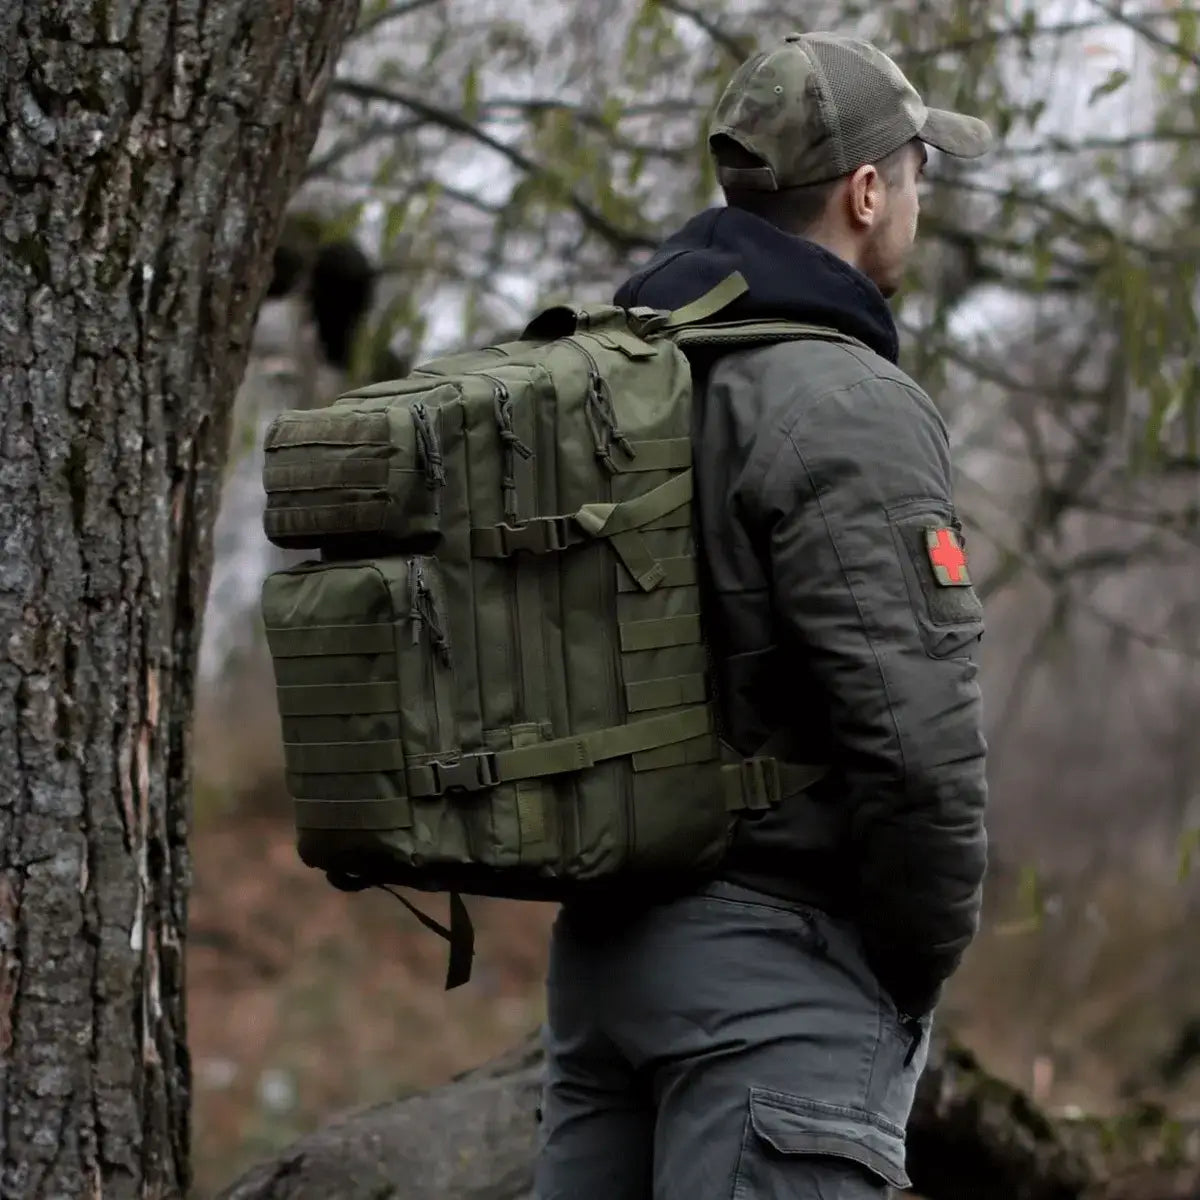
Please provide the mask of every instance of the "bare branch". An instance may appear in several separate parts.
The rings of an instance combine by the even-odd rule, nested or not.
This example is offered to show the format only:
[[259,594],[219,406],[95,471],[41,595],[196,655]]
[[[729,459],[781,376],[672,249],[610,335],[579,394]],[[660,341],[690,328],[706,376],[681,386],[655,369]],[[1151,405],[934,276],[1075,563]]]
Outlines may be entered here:
[[[1147,13],[1125,14],[1118,5],[1110,3],[1105,0],[1092,0],[1093,4],[1108,17],[1110,21],[1123,25],[1151,44],[1171,53],[1189,64],[1200,66],[1200,55],[1160,33],[1150,25],[1148,19],[1152,15]],[[1161,17],[1174,15],[1168,11],[1154,15]]]
[[[645,102],[635,102],[621,105],[621,118],[629,118],[649,116],[690,116],[703,112],[705,105],[695,98],[685,97],[674,97]],[[577,106],[558,98],[507,96],[492,96],[482,102],[480,107],[482,112],[491,114],[506,110],[531,110],[563,108],[577,111]]]
[[[1029,246],[1027,241],[954,225],[937,215],[923,217],[923,231],[949,244],[968,250],[990,249],[998,253],[1017,255],[1027,254]],[[1103,262],[1065,254],[1051,247],[1048,251],[1048,260],[1068,273],[1056,280],[1060,290],[1069,290],[1090,278],[1101,268]],[[976,267],[976,282],[1002,282],[1021,287],[1022,281],[1007,267],[1002,270],[980,263]],[[1046,290],[1056,290],[1056,281],[1051,279],[1046,286]]]
[[719,47],[734,60],[739,62],[752,52],[752,43],[742,40],[727,32],[708,17],[694,7],[679,0],[659,0],[661,7],[689,20],[705,33]]
[[1159,247],[1135,240],[1123,232],[1119,234],[1110,224],[1081,214],[1059,204],[1046,195],[1012,186],[989,184],[976,179],[963,177],[938,177],[935,186],[990,196],[999,200],[1012,200],[1027,208],[1040,210],[1085,233],[1097,235],[1111,242],[1119,242],[1124,248],[1133,250],[1148,260],[1168,264],[1178,263],[1179,257],[1178,247]]
[[1137,626],[1106,611],[1087,598],[1076,595],[1073,599],[1080,609],[1111,631],[1119,634],[1127,640],[1155,650],[1192,660],[1200,661],[1200,648],[1182,645],[1173,639],[1156,634],[1146,632]]
[[[570,113],[581,125],[604,134],[612,148],[621,152],[650,154],[663,161],[689,161],[695,157],[695,145],[674,146],[666,145],[659,141],[640,143],[619,135],[602,113],[562,99],[538,98],[524,100],[512,98],[498,101],[485,101],[479,105],[480,116],[498,124],[504,121],[503,113],[510,114],[510,119],[517,120],[544,113]],[[641,106],[646,112],[665,111],[662,105]],[[622,116],[630,115],[630,110],[623,110]],[[698,106],[692,105],[690,111],[698,111]]]
[[[1061,37],[1108,28],[1112,19],[1101,19],[1064,21],[1051,24],[1027,26],[1022,22],[943,42],[931,47],[904,48],[892,55],[898,63],[909,63],[945,54],[963,53],[981,47],[1009,41],[1031,41],[1035,39]],[[1143,11],[1128,18],[1143,23],[1170,16],[1168,12]]]
[[[468,138],[496,152],[525,174],[561,183],[554,172],[530,157],[517,147],[499,140],[460,113],[440,106],[401,90],[353,80],[336,80],[331,90],[365,101],[376,101],[403,106],[425,120]],[[657,240],[645,233],[620,228],[606,218],[593,206],[576,193],[564,187],[566,202],[588,228],[606,241],[611,247],[623,253],[638,249],[651,249],[657,245]]]
[[324,177],[337,165],[381,138],[399,139],[413,132],[422,125],[422,121],[413,119],[406,121],[370,122],[344,141],[332,147],[323,154],[310,160],[306,166],[304,177],[305,182]]

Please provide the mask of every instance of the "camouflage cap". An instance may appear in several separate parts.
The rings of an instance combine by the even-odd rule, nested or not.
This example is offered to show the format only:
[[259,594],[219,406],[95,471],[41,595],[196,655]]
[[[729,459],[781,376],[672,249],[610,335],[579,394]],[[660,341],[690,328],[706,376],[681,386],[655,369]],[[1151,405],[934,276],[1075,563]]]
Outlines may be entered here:
[[988,124],[976,118],[928,107],[894,61],[869,43],[834,33],[790,34],[780,42],[744,62],[731,79],[718,104],[710,129],[710,147],[723,134],[763,164],[759,166],[738,166],[718,163],[718,178],[726,188],[772,191],[820,183],[848,175],[864,164],[877,161],[916,138],[952,155],[971,159],[987,152],[992,140]]

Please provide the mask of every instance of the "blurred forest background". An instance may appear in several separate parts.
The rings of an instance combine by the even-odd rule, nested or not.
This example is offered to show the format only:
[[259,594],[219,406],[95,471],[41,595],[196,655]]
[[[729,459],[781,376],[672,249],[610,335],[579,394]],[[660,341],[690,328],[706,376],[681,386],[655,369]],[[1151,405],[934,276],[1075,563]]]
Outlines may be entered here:
[[328,403],[349,380],[513,331],[541,304],[565,295],[600,299],[681,220],[717,199],[703,144],[706,114],[733,66],[759,42],[798,27],[865,34],[893,54],[932,103],[986,115],[1001,144],[981,170],[934,157],[923,203],[923,240],[906,292],[896,301],[908,368],[932,393],[951,424],[974,574],[989,607],[984,662],[991,748],[993,867],[985,928],[941,1010],[941,1020],[996,1070],[1051,1107],[1104,1111],[1135,1101],[1200,1116],[1200,885],[1190,866],[1200,846],[1200,472],[1196,307],[1200,236],[1200,8],[1192,4],[1090,0],[901,0],[885,5],[817,0],[610,0],[598,5],[555,0],[395,0],[367,3],[343,55],[320,137],[293,208],[327,244],[351,235],[374,265],[371,307],[344,364],[323,350],[302,290],[265,302],[242,394],[218,530],[196,730],[195,874],[189,956],[198,1196],[337,1110],[427,1087],[511,1044],[539,1022],[547,908],[477,902],[479,967],[469,988],[443,994],[444,949],[387,897],[340,895],[295,858],[268,661],[259,637],[257,588],[275,558],[261,535],[258,436],[279,407]]

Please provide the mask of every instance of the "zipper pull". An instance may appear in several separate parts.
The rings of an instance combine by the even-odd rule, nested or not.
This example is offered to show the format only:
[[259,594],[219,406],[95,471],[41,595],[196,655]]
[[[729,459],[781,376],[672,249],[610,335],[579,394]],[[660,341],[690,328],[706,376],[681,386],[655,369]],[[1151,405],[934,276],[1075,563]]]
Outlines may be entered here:
[[421,464],[426,474],[426,484],[431,490],[444,485],[446,479],[443,466],[443,459],[430,415],[424,403],[418,400],[409,405],[414,425]]
[[501,484],[502,502],[506,520],[514,523],[518,518],[518,500],[515,476],[514,453],[527,460],[533,456],[531,448],[522,441],[512,428],[512,402],[510,393],[502,381],[493,379],[493,402],[496,424],[502,447],[503,471]]
[[585,413],[593,440],[595,456],[609,474],[616,474],[616,467],[610,453],[611,437],[610,439],[611,424],[605,404],[602,378],[593,366],[589,373],[589,385],[585,400]]
[[445,665],[449,666],[451,661],[448,635],[443,627],[435,596],[426,581],[423,572],[418,571],[418,592],[424,626],[428,632],[435,652]]
[[419,563],[414,559],[410,559],[408,563],[408,587],[409,617],[411,628],[411,645],[419,644],[423,619],[420,602],[420,597],[423,578]]
[[527,460],[533,457],[533,450],[514,432],[512,424],[512,403],[511,394],[502,382],[496,381],[498,392],[498,418],[501,434],[505,447]]
[[902,1018],[902,1025],[908,1033],[911,1040],[903,1067],[908,1068],[915,1058],[924,1036],[924,1029],[921,1022],[918,1018],[906,1016]]
[[600,377],[596,375],[596,385],[611,437],[628,457],[633,458],[637,456],[628,439],[619,426],[611,393],[605,381]]

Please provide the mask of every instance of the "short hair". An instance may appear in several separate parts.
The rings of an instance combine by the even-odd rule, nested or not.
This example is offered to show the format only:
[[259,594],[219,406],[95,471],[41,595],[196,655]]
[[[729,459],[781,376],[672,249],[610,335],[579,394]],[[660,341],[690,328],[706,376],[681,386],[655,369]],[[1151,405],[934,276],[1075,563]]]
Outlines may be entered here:
[[[790,233],[802,235],[813,229],[825,214],[830,198],[845,176],[823,182],[773,191],[725,188],[726,203],[762,218],[778,228]],[[718,135],[713,141],[713,151],[719,165],[740,168],[763,166],[762,161],[725,135]],[[909,146],[920,143],[920,139],[913,138],[873,164],[888,183],[895,183],[900,176]]]

